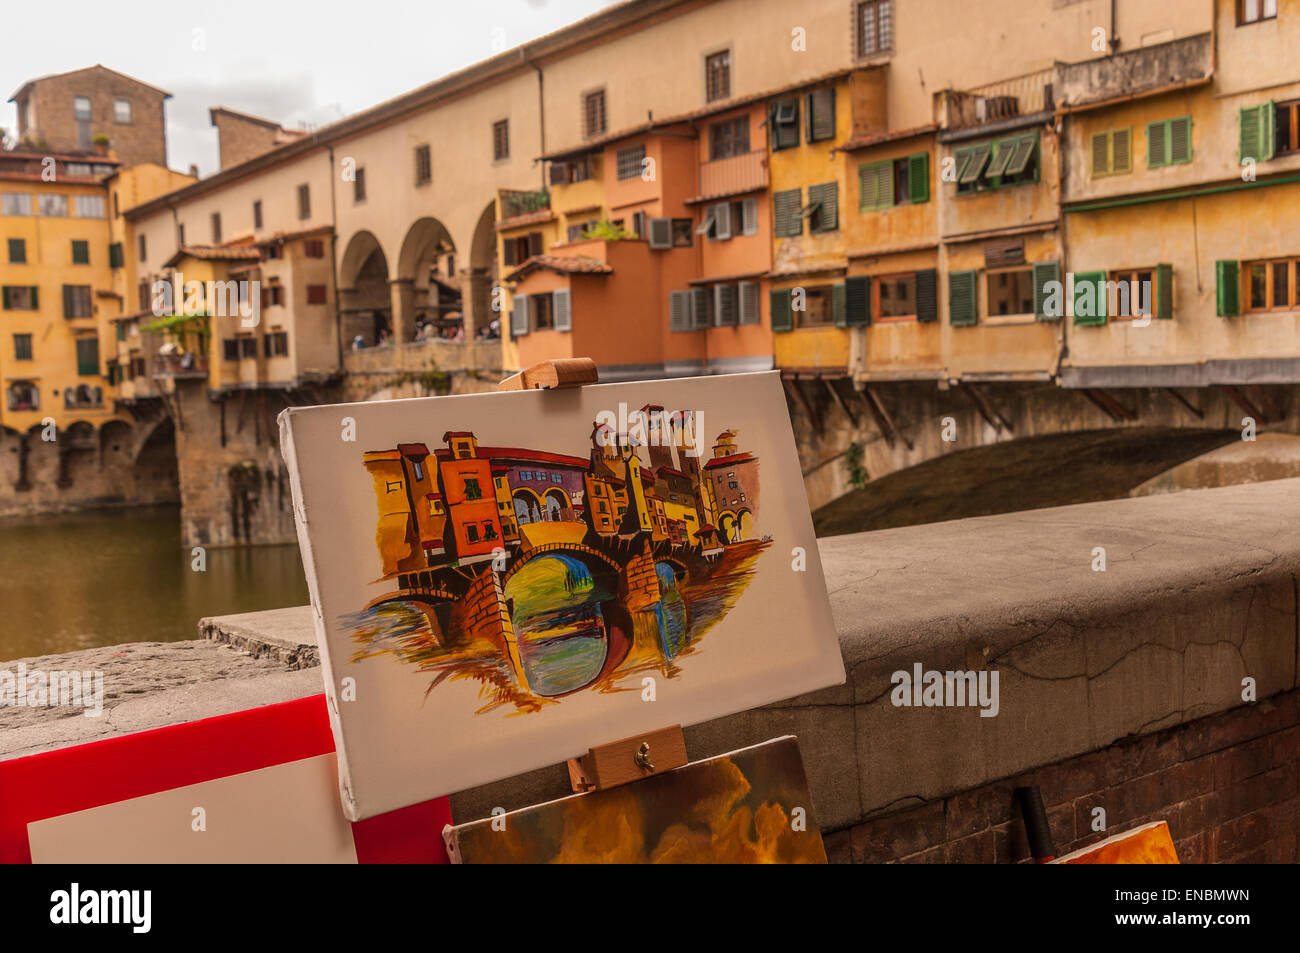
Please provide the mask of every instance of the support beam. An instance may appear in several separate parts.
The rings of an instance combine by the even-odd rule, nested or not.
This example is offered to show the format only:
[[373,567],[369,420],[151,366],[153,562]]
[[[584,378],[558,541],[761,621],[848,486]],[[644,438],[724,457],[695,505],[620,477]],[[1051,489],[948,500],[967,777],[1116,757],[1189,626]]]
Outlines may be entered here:
[[813,407],[807,396],[799,386],[798,381],[790,379],[783,375],[782,382],[787,394],[797,403],[808,417],[816,433],[820,436],[823,432],[822,422],[820,416]]
[[1235,386],[1225,385],[1221,388],[1235,404],[1259,424],[1265,424],[1270,422],[1268,416],[1253,403],[1248,396]]
[[1171,387],[1167,387],[1163,390],[1185,408],[1199,420],[1204,420],[1204,412],[1177,390]]
[[854,429],[858,428],[858,418],[850,408],[847,402],[840,393],[836,383],[843,378],[835,378],[823,377],[822,380],[835,403],[845,415]]
[[1014,429],[1011,423],[996,407],[989,398],[976,383],[969,383],[963,382],[959,387],[970,400],[987,423],[999,434],[1004,431],[1011,433]]
[[878,394],[868,385],[864,383],[859,385],[864,400],[876,421],[877,427],[891,449],[895,446],[895,440],[902,441],[909,451],[914,449],[914,445],[901,431],[896,425]]
[[1124,406],[1104,391],[1097,389],[1084,389],[1083,393],[1090,401],[1110,417],[1113,421],[1119,423],[1138,419],[1137,413]]

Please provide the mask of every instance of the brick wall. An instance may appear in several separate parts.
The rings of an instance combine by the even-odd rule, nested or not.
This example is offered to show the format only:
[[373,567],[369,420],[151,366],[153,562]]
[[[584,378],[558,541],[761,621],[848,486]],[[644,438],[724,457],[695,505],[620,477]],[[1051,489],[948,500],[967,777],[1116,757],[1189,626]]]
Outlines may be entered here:
[[220,169],[226,169],[269,151],[277,146],[278,127],[259,121],[238,116],[222,110],[212,110],[212,120],[218,131]]
[[642,552],[631,558],[620,573],[620,596],[629,610],[634,611],[648,609],[660,600],[660,594],[654,558],[646,541]]
[[[1149,821],[1167,819],[1181,863],[1297,863],[1300,857],[1300,691],[1294,691],[1124,742],[1013,778],[989,784],[867,821],[825,836],[828,855],[833,863],[1012,863],[1029,861],[1023,823],[1012,798],[1015,786],[1034,783],[1041,789],[1059,856]],[[1107,831],[1092,831],[1093,810],[1105,808]]]
[[[147,161],[166,166],[164,96],[162,92],[98,66],[35,81],[29,93],[35,101],[35,129],[25,129],[25,111],[19,107],[20,131],[43,139],[50,150],[56,152],[77,152],[80,146],[73,100],[78,96],[89,96],[92,106],[91,135],[104,134],[110,139],[110,147],[127,166]],[[114,101],[119,98],[130,100],[132,109],[131,123],[126,124],[115,122]]]

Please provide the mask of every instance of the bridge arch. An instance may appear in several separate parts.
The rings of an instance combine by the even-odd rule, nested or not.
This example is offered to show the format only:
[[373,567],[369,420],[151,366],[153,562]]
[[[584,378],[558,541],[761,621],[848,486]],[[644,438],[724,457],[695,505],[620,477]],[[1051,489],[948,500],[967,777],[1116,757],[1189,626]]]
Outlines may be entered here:
[[389,283],[390,271],[388,258],[379,241],[372,232],[363,229],[355,233],[347,242],[340,260],[339,274],[340,324],[345,346],[351,347],[354,339],[360,335],[364,346],[375,346],[385,333],[392,334],[391,310],[392,298]]

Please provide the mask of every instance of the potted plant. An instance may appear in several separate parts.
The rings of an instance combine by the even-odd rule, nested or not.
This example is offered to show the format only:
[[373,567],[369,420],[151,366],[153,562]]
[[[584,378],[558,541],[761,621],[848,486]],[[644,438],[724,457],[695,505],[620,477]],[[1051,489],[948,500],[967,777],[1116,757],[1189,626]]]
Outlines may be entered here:
[[97,154],[101,156],[107,156],[110,140],[106,134],[100,133],[92,136],[92,143],[94,144]]

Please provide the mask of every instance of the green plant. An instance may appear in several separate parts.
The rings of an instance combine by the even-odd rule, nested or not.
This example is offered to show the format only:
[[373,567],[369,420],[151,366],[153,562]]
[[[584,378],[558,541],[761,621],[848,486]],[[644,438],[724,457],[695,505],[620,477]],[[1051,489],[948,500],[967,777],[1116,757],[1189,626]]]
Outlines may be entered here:
[[109,137],[105,134],[99,133],[92,136],[92,143],[96,146],[105,146],[109,145],[110,141]]
[[583,239],[601,239],[607,241],[618,241],[633,238],[633,234],[625,229],[620,225],[615,225],[607,219],[602,219],[592,226],[585,229],[583,235]]
[[863,489],[868,479],[867,469],[862,465],[863,449],[861,444],[853,441],[844,452],[844,459],[850,483],[855,489]]

